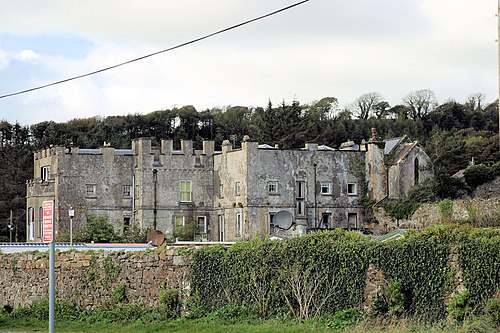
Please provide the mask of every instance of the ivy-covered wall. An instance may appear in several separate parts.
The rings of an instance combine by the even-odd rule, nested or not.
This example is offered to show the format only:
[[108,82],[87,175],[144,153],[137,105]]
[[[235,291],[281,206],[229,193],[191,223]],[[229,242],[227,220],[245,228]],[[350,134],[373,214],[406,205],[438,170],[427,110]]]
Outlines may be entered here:
[[[341,230],[315,233],[286,240],[276,241],[259,239],[237,243],[231,247],[215,246],[195,250],[191,248],[171,249],[159,248],[153,251],[131,253],[117,252],[61,252],[56,255],[56,296],[85,307],[95,307],[117,302],[158,305],[163,291],[176,290],[183,300],[183,309],[193,312],[215,310],[227,305],[241,305],[251,309],[263,317],[284,316],[297,316],[303,319],[348,308],[363,307],[370,312],[410,316],[426,321],[435,321],[445,317],[451,296],[465,288],[470,296],[467,306],[480,313],[489,298],[500,296],[500,230],[476,228],[469,226],[443,225],[409,232],[404,239],[385,243],[378,243],[360,234]],[[48,253],[0,254],[0,306],[10,305],[14,307],[32,304],[48,296]]]
[[[387,286],[396,281],[403,300],[398,313],[412,316],[425,321],[434,321],[444,318],[446,314],[446,301],[455,290],[453,283],[457,272],[462,271],[463,283],[470,293],[475,307],[480,312],[487,299],[500,291],[500,232],[477,229],[465,226],[441,226],[413,232],[404,239],[387,243],[377,243],[357,234],[340,231],[311,234],[307,236],[283,241],[267,241],[259,240],[238,244],[230,248],[218,247],[202,249],[194,255],[193,264],[192,292],[198,305],[210,311],[229,304],[243,305],[254,309],[262,316],[295,315],[304,318],[315,315],[363,305],[368,265],[382,270],[384,287],[379,289],[381,301],[388,301]],[[459,266],[451,259],[458,255]]]

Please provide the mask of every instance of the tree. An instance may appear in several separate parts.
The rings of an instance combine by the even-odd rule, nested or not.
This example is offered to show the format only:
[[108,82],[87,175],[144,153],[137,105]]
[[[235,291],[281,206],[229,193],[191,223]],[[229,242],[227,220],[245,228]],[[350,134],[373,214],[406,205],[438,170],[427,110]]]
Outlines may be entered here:
[[374,105],[373,108],[375,114],[378,119],[384,118],[388,115],[388,111],[390,108],[390,104],[386,101],[381,101]]
[[409,107],[410,114],[409,114],[412,119],[420,119],[434,109],[437,105],[437,101],[434,92],[428,89],[424,89],[411,92],[402,99],[405,105]]
[[467,97],[467,101],[465,103],[465,107],[470,111],[474,111],[478,110],[481,111],[483,110],[482,103],[483,103],[485,99],[485,95],[481,93],[474,93],[476,94],[472,94]]
[[372,92],[368,93],[362,95],[355,100],[353,104],[354,113],[361,119],[368,119],[368,118],[373,110],[374,106],[383,101],[383,96],[376,92]]

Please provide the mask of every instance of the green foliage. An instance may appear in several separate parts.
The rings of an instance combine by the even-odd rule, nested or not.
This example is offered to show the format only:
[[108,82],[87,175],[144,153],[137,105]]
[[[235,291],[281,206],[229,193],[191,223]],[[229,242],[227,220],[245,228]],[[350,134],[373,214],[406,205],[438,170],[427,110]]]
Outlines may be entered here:
[[114,289],[112,294],[113,298],[116,303],[120,303],[126,300],[126,292],[127,288],[126,284],[122,283],[121,283]]
[[144,230],[143,230],[136,224],[135,224],[130,227],[124,231],[123,237],[123,241],[127,243],[146,243],[147,241],[147,236],[148,234],[151,230],[148,228]]
[[363,318],[363,312],[357,308],[350,308],[339,311],[332,315],[330,314],[326,314],[321,318],[321,322],[325,324],[328,327],[334,330],[344,330],[349,327],[353,326],[360,322]]
[[441,216],[442,218],[449,221],[450,220],[451,220],[453,212],[453,200],[447,199],[445,199],[440,202],[439,201],[439,205]]
[[174,289],[161,289],[159,293],[159,300],[160,304],[165,306],[167,308],[172,311],[176,310],[179,304],[179,298],[178,291]]
[[[13,318],[21,320],[21,319],[30,318],[38,320],[47,321],[49,318],[49,299],[44,299],[27,307],[19,307],[13,310],[11,314]],[[56,320],[77,320],[80,316],[81,310],[75,305],[65,300],[59,299],[55,301],[55,305],[54,312]]]
[[490,317],[493,322],[496,326],[500,327],[500,298],[493,298],[488,300],[485,307],[484,308],[484,313],[489,317]]
[[103,287],[108,288],[110,284],[116,280],[122,268],[121,264],[118,264],[113,261],[113,255],[109,255],[104,258],[103,262],[104,274],[105,272],[103,279]]
[[463,282],[470,295],[470,304],[475,308],[481,309],[489,298],[490,298],[496,293],[500,291],[500,234],[498,231],[486,236],[480,237],[476,234],[469,235],[458,245],[459,262],[463,272]]
[[394,202],[388,202],[384,207],[385,212],[394,219],[398,220],[410,218],[416,210],[420,207],[420,203],[412,201],[396,201]]
[[255,315],[251,309],[246,307],[232,304],[229,304],[211,313],[207,316],[207,320],[210,321],[229,323],[240,322],[244,320],[255,319]]
[[490,181],[494,179],[500,175],[500,163],[496,163],[495,165],[489,166],[482,164],[474,165],[467,168],[464,172],[464,177],[467,184],[473,189],[480,185]]
[[[285,315],[291,311],[295,314],[306,313],[305,307],[318,314],[335,311],[359,305],[362,301],[367,264],[369,241],[358,234],[341,231],[312,234],[279,242],[257,239],[243,243],[238,243],[229,248],[219,247],[204,248],[193,256],[193,267],[192,290],[208,309],[216,309],[229,304],[235,304],[248,307],[262,316]],[[306,299],[291,288],[296,283],[301,283],[304,289],[314,291],[312,299]],[[304,273],[302,277],[308,276],[312,279],[302,279],[300,274],[296,274],[297,270]]]
[[[408,235],[405,239],[381,244],[373,249],[373,263],[382,270],[386,279],[390,281],[398,281],[399,285],[394,285],[391,303],[388,300],[388,311],[392,305],[394,314],[401,313],[403,309],[410,315],[425,321],[437,321],[445,315],[444,298],[449,278],[448,256],[451,248],[432,237],[422,237],[418,233],[414,235]],[[404,306],[401,306],[401,297],[399,290],[404,296]]]
[[108,243],[120,241],[120,237],[116,234],[113,227],[109,222],[107,216],[90,216],[87,221],[87,226],[83,233],[82,237],[83,237],[82,241],[87,242],[104,243]]
[[470,294],[466,291],[462,291],[464,292],[459,292],[454,294],[450,300],[447,307],[447,312],[454,320],[462,322],[468,315],[472,313],[472,309],[470,305]]
[[401,281],[393,281],[388,284],[387,290],[388,308],[388,313],[392,316],[398,317],[402,315],[405,310],[405,306],[407,302],[406,297],[403,291]]

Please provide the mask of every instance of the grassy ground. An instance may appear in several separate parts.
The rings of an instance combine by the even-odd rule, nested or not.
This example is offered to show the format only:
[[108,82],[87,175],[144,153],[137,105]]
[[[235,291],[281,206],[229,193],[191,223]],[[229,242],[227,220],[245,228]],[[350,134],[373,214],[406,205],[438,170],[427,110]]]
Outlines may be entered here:
[[[124,324],[112,323],[95,323],[91,324],[80,322],[56,322],[55,332],[72,332],[129,333],[151,333],[155,332],[174,333],[219,333],[279,333],[312,332],[316,333],[331,332],[356,333],[473,333],[492,333],[499,332],[486,319],[476,318],[459,325],[453,324],[417,325],[402,321],[389,325],[382,325],[369,322],[363,322],[353,327],[344,329],[340,328],[336,329],[330,327],[318,320],[311,320],[304,322],[276,320],[256,320],[236,322],[219,322],[203,318],[195,320],[178,319],[166,322],[159,322],[148,324],[140,322]],[[48,326],[47,322],[31,320],[15,321],[8,320],[0,323],[0,332],[40,332],[47,331]]]

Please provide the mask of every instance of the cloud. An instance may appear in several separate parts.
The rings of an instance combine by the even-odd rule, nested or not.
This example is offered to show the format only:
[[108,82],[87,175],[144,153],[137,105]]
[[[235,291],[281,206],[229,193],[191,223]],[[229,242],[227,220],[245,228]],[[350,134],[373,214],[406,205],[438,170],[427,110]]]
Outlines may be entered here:
[[[64,121],[75,117],[102,116],[152,111],[177,105],[194,104],[198,110],[225,105],[265,105],[269,97],[274,102],[297,100],[306,103],[327,96],[337,97],[343,106],[366,92],[379,91],[393,105],[401,102],[401,98],[414,89],[432,89],[440,101],[450,98],[462,100],[472,92],[482,92],[493,99],[497,92],[497,45],[493,42],[497,36],[496,1],[442,0],[366,0],[346,1],[314,0],[289,11],[171,52],[162,54],[110,71],[16,98],[18,102],[10,104],[0,103],[0,117],[21,117],[31,123],[49,119]],[[20,90],[92,71],[163,49],[292,3],[288,0],[242,2],[229,0],[143,1],[74,1],[52,0],[42,1],[7,1],[0,14],[0,33],[8,32],[10,37],[0,39],[0,68],[9,80],[0,83],[0,90]]]
[[38,58],[39,56],[40,55],[31,50],[21,50],[23,51],[19,52],[19,58],[22,60],[29,60],[34,58]]

